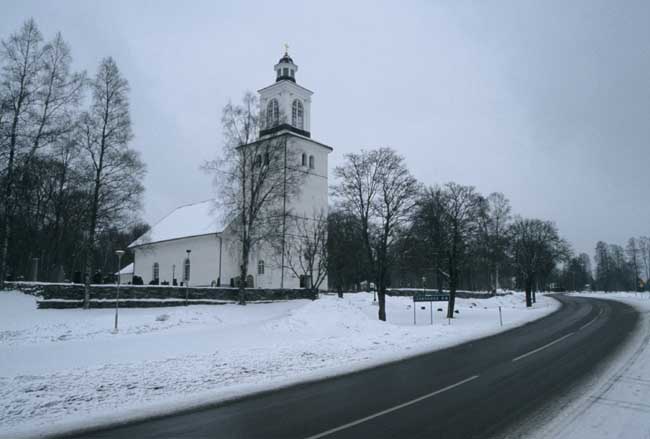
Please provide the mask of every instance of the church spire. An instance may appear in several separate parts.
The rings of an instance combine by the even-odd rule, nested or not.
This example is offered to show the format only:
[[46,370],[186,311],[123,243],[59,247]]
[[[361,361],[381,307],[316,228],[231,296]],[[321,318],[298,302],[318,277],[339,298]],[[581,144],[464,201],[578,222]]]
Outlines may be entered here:
[[295,73],[298,69],[298,66],[294,64],[292,59],[288,53],[289,45],[285,43],[284,45],[285,51],[282,57],[274,67],[274,69],[276,72],[276,82],[284,80],[288,80],[296,83],[295,77]]

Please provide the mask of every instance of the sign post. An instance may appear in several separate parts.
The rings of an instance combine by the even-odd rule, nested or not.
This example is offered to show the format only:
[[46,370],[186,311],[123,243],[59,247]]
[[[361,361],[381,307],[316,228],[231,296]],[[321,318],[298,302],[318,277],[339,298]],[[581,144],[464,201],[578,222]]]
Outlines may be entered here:
[[433,318],[432,303],[440,301],[449,301],[449,295],[444,294],[421,292],[423,293],[415,293],[413,297],[414,306],[413,304],[414,312],[414,326],[416,323],[416,303],[421,302],[430,302],[430,306],[431,324],[433,324]]

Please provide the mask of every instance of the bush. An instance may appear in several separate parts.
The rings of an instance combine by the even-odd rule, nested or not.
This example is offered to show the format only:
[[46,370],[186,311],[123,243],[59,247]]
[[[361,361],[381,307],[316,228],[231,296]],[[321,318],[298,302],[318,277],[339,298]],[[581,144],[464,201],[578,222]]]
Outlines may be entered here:
[[144,285],[143,280],[140,276],[134,275],[132,280],[132,284],[135,285]]

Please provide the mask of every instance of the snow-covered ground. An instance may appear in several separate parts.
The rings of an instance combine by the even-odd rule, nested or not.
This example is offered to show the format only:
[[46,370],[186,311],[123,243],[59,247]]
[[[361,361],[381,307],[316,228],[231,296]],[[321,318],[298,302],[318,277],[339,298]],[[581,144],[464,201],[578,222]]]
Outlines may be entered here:
[[[482,299],[457,299],[458,316],[450,322],[445,319],[446,303],[434,303],[432,326],[429,303],[418,303],[416,309],[418,326],[413,325],[413,303],[411,297],[387,297],[388,323],[377,321],[377,307],[368,293],[347,294],[343,300],[331,295],[322,295],[317,301],[299,300],[265,304],[176,307],[120,310],[120,332],[112,335],[114,310],[108,309],[37,310],[34,297],[16,292],[0,292],[0,436],[5,437],[60,432],[73,428],[130,420],[228,399],[246,394],[346,372],[438,349],[514,327],[549,314],[560,306],[554,299],[540,295],[534,308],[526,309],[521,294]],[[504,326],[500,326],[498,306],[502,307]]]
[[[639,329],[618,355],[600,368],[592,378],[555,405],[554,414],[542,415],[536,425],[527,426],[523,437],[554,439],[577,439],[650,438],[650,293],[592,293],[579,295],[620,301],[632,305],[642,313]],[[519,437],[520,431],[513,436]]]

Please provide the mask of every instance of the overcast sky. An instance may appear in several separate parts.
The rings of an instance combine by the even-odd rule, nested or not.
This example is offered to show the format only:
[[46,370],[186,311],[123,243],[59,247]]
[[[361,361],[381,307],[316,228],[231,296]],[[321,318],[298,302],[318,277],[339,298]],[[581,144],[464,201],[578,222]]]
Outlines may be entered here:
[[94,74],[101,57],[112,55],[131,86],[131,107],[135,136],[132,146],[141,152],[147,165],[144,219],[152,224],[178,205],[206,199],[212,195],[211,180],[199,170],[200,163],[213,157],[221,144],[220,111],[229,100],[238,101],[245,90],[257,90],[274,82],[273,67],[288,42],[290,55],[299,66],[297,82],[315,92],[312,101],[311,137],[335,148],[330,157],[330,174],[346,153],[381,146],[391,146],[405,156],[412,172],[427,185],[452,181],[476,186],[482,193],[501,191],[509,197],[516,213],[555,221],[576,250],[592,253],[597,240],[623,244],[629,236],[650,235],[650,2],[646,1],[430,1],[254,2],[232,1],[3,1],[0,10],[0,35],[3,39],[29,17],[34,17],[47,39],[60,29],[72,49],[76,67]]

